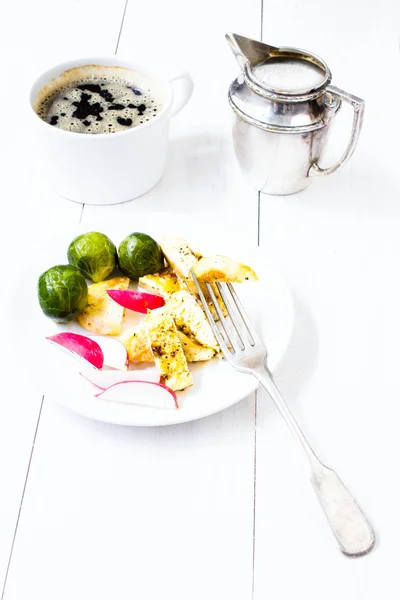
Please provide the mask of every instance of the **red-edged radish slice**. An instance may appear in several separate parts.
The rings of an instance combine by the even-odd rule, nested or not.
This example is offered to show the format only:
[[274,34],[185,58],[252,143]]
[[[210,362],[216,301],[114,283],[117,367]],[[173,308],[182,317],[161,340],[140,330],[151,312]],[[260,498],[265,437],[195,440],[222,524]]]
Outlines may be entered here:
[[80,375],[100,390],[105,390],[114,384],[132,381],[141,381],[146,382],[159,383],[160,375],[158,368],[149,368],[147,369],[140,369],[123,372],[115,370],[97,371],[92,370],[87,373],[81,372]]
[[55,335],[46,337],[46,339],[62,348],[64,350],[72,354],[74,357],[81,358],[88,362],[97,369],[101,370],[104,363],[104,354],[99,344],[93,339],[86,336],[70,332],[63,332]]
[[113,300],[122,306],[130,310],[144,314],[146,314],[148,309],[152,310],[164,306],[165,302],[163,297],[157,295],[139,291],[110,289],[106,291]]
[[110,401],[128,403],[152,408],[175,409],[179,408],[176,394],[169,388],[161,384],[146,381],[127,381],[114,384],[103,391],[95,395],[97,398]]
[[99,335],[95,336],[86,336],[90,339],[94,340],[100,347],[104,356],[104,365],[121,371],[126,371],[128,364],[128,356],[127,349],[121,341],[112,337]]

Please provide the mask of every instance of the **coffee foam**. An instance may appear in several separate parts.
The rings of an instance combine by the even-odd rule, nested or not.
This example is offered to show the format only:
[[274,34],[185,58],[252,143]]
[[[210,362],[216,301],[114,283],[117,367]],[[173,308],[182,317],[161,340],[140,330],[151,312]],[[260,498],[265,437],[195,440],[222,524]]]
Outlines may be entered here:
[[161,86],[142,73],[118,66],[85,65],[67,70],[56,77],[40,90],[33,107],[35,111],[41,119],[58,128],[79,133],[114,133],[138,126],[149,121],[159,113],[162,108],[163,96]]

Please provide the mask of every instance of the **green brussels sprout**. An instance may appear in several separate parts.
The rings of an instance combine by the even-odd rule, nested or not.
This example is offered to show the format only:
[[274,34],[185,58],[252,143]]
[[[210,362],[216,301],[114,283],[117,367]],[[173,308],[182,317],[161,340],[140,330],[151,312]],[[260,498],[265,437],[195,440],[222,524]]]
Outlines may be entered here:
[[155,273],[164,267],[164,258],[162,250],[158,243],[152,238],[145,233],[134,232],[125,238],[118,247],[118,260],[121,271],[132,279],[136,280],[145,275]]
[[84,277],[80,271],[75,267],[71,265],[59,265],[51,268],[46,271],[39,277],[37,290],[40,307],[46,316],[60,323],[64,323],[74,319],[83,311],[87,304],[88,296],[88,286]]
[[85,234],[80,235],[73,240],[69,246],[67,254],[69,263],[77,267],[85,277],[92,279],[94,283],[102,281],[115,269],[117,253],[115,245],[105,234],[97,232],[90,232]]

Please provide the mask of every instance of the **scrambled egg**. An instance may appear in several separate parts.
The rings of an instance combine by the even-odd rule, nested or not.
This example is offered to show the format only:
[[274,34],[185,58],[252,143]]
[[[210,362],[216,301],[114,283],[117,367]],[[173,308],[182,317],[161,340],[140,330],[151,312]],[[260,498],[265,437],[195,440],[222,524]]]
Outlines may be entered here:
[[[132,327],[118,338],[127,348],[129,360],[131,362],[145,362],[154,363],[154,358],[149,339],[144,325]],[[182,332],[178,331],[180,342],[187,362],[197,362],[210,360],[216,353],[213,349],[205,347],[191,339]]]
[[190,362],[199,362],[211,360],[216,354],[214,349],[203,346],[190,338],[185,334],[181,331],[178,331],[179,338],[187,361]]
[[191,293],[197,295],[197,289],[190,273],[190,269],[198,262],[198,259],[184,239],[179,237],[164,237],[160,244],[167,261],[170,266],[184,282]]
[[164,297],[182,289],[186,289],[184,282],[179,277],[169,266],[156,273],[140,277],[138,283],[141,288],[160,295]]
[[187,291],[182,290],[172,294],[166,301],[166,304],[170,310],[177,326],[184,333],[193,338],[200,344],[217,351],[219,347],[206,316],[194,297]]
[[161,377],[166,385],[175,391],[184,389],[193,384],[191,373],[189,371],[176,326],[173,317],[165,306],[151,311],[145,316],[145,327],[155,361],[159,368]]
[[241,283],[245,281],[257,281],[258,279],[257,275],[253,269],[246,265],[238,263],[222,255],[216,255],[209,257],[203,257],[194,265],[193,270],[199,281],[206,282],[212,282],[216,281],[225,282],[234,282]]
[[109,335],[119,335],[122,330],[122,325],[125,309],[114,301],[107,293],[107,289],[112,289],[127,290],[129,286],[130,281],[128,277],[118,277],[93,284],[88,287],[88,302],[83,312],[79,315],[77,319],[81,326],[96,334]]
[[196,264],[198,260],[197,258],[190,248],[186,240],[180,237],[164,237],[160,244],[167,261],[174,271],[183,279],[185,279],[190,276],[190,269]]
[[[202,257],[200,253],[192,250],[183,238],[175,238],[167,237],[162,240],[161,246],[171,268],[165,269],[155,276],[147,276],[151,278],[156,276],[157,280],[154,283],[155,287],[151,288],[152,279],[142,278],[138,281],[141,286],[144,279],[144,289],[152,289],[165,296],[180,290],[186,289],[197,298],[199,298],[198,292],[189,270],[194,267]],[[200,286],[213,317],[218,321],[218,316],[205,283],[200,282]],[[217,300],[224,316],[227,316],[227,311],[215,283],[211,283],[212,287]],[[172,276],[176,279],[171,281]]]
[[153,363],[154,359],[147,333],[143,326],[135,326],[130,328],[119,337],[119,340],[123,343],[127,350],[128,356],[130,362],[146,362]]

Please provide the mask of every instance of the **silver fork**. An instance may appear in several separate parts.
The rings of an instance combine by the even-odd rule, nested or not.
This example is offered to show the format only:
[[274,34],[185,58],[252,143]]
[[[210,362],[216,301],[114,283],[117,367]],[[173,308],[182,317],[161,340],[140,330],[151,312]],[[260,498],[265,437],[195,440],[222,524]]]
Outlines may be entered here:
[[190,271],[194,281],[206,315],[224,356],[235,369],[254,375],[266,390],[307,457],[311,468],[311,482],[342,552],[350,556],[359,556],[367,553],[373,548],[375,541],[375,533],[357,503],[334,470],[322,463],[310,445],[279,391],[267,366],[267,351],[245,311],[231,283],[216,283],[228,313],[228,317],[224,317],[211,285],[206,283],[207,288],[219,318],[218,324],[213,318],[206,300],[193,270]]

